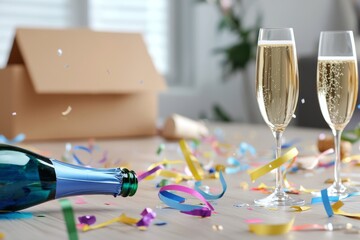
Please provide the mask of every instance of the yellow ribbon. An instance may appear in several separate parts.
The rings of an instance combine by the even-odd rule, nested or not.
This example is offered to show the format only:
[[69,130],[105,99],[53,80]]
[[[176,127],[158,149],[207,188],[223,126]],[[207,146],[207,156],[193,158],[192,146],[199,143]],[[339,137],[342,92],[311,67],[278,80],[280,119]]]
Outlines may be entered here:
[[85,225],[82,229],[83,232],[88,232],[86,231],[94,230],[105,227],[114,223],[119,222],[130,225],[133,225],[137,223],[140,219],[133,218],[129,217],[124,214],[122,214],[118,217],[114,218],[102,223],[96,225],[88,226],[90,225]]
[[[181,160],[172,160],[164,159],[164,160],[154,163],[149,166],[147,170],[150,170],[160,165],[173,164],[181,164],[185,163]],[[143,179],[144,180],[152,180],[156,178],[158,176],[162,174],[160,174],[163,169],[162,169],[151,175]]]
[[283,155],[267,164],[252,170],[249,170],[247,171],[250,176],[250,177],[253,182],[258,178],[279,167],[284,164],[284,163],[297,156],[298,154],[298,150],[295,148],[293,148],[291,149]]
[[292,218],[289,222],[281,224],[249,224],[249,231],[254,233],[257,235],[277,235],[284,234],[290,231],[292,227],[294,222],[294,218]]
[[335,203],[332,206],[332,207],[334,214],[339,215],[345,216],[348,217],[355,218],[359,219],[360,217],[360,213],[350,213],[340,210],[340,208],[345,204],[341,201],[339,201]]
[[358,162],[360,159],[360,155],[352,155],[354,156],[350,156],[343,159],[342,162],[346,163],[350,163],[349,162],[357,160]]
[[204,173],[202,169],[198,160],[197,159],[190,151],[185,140],[183,139],[179,141],[179,144],[186,161],[189,168],[195,179],[196,180],[198,181],[203,179]]

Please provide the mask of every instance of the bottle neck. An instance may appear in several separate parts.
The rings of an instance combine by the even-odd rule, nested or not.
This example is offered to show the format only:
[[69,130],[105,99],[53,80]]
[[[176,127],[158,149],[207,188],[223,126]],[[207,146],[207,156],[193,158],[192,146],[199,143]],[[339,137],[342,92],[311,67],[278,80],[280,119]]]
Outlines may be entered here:
[[101,169],[91,168],[69,164],[55,160],[51,160],[54,166],[56,175],[56,193],[55,198],[60,198],[70,196],[78,195],[103,194],[116,196],[120,195],[125,197],[129,195],[131,196],[135,194],[137,187],[137,179],[135,173],[126,169],[115,168],[105,169]]

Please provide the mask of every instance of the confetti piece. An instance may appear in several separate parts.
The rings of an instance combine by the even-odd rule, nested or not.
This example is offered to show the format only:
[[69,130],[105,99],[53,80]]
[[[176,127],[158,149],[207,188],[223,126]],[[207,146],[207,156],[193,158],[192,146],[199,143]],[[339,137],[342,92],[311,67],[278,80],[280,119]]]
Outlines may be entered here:
[[214,211],[214,209],[212,205],[197,191],[193,189],[184,186],[178,185],[168,185],[161,188],[158,194],[159,198],[167,205],[173,208],[178,210],[187,212],[196,209],[203,208],[203,207],[196,205],[186,204],[182,204],[185,200],[186,199],[175,194],[168,192],[169,191],[177,191],[181,192],[186,193],[195,197],[205,204],[210,210]]
[[16,116],[18,114],[16,112],[12,112],[12,116]]
[[223,230],[223,226],[222,225],[214,224],[212,227],[213,230],[216,231],[222,231]]
[[84,197],[79,196],[78,195],[75,199],[74,203],[77,204],[87,204],[87,202]]
[[306,211],[312,208],[309,206],[291,206],[291,209],[294,209],[295,212],[299,212]]
[[226,182],[223,176],[222,172],[220,172],[220,181],[222,185],[222,192],[217,195],[215,195],[209,194],[200,189],[201,183],[201,181],[196,182],[194,188],[207,200],[213,200],[221,198],[224,194],[226,192],[227,186]]
[[136,226],[141,227],[148,227],[155,218],[156,217],[156,213],[150,208],[145,208],[141,213],[142,217],[143,216],[136,224]]
[[200,165],[200,164],[194,155],[192,155],[187,145],[186,141],[182,139],[182,140],[179,141],[179,144],[186,161],[189,168],[195,179],[196,180],[202,180],[204,175],[204,173]]
[[163,144],[160,144],[156,152],[157,155],[160,155],[163,151],[165,148],[165,144],[161,143]]
[[12,139],[11,140],[7,139],[4,135],[0,135],[0,143],[10,144],[11,145],[19,143],[25,140],[25,134],[21,133],[19,134]]
[[5,238],[5,234],[0,232],[0,240],[6,239]]
[[244,221],[248,224],[262,223],[263,221],[263,219],[255,218],[251,219],[245,219]]
[[360,219],[360,213],[351,213],[345,212],[339,209],[345,204],[341,201],[339,201],[337,202],[332,205],[332,209],[334,213],[334,214],[339,215],[345,216],[348,217]]
[[59,200],[60,205],[61,205],[68,234],[68,236],[69,240],[78,240],[78,236],[75,222],[73,210],[71,204],[71,202],[67,199],[63,199]]
[[68,106],[66,110],[62,112],[62,115],[65,116],[69,114],[72,110],[72,107],[70,106]]
[[162,226],[167,225],[167,222],[162,221],[160,222],[155,222],[154,225],[158,226]]
[[294,118],[296,118],[296,115],[294,114],[291,116]]
[[210,217],[212,212],[211,211],[210,209],[206,208],[199,208],[201,209],[196,209],[189,211],[180,211],[180,212],[191,215],[195,216],[199,216],[203,218],[206,217]]
[[249,188],[249,184],[246,182],[240,182],[240,188],[244,190],[248,190]]
[[248,174],[249,174],[252,181],[254,181],[258,178],[279,167],[283,164],[291,159],[292,159],[298,155],[298,150],[295,148],[293,148],[291,149],[283,155],[269,163],[265,165],[252,170],[248,170]]
[[8,220],[25,219],[29,219],[33,217],[33,214],[29,212],[11,212],[7,213],[1,213],[0,216],[0,220]]
[[289,222],[281,224],[249,224],[249,231],[254,233],[257,235],[277,235],[284,234],[288,232],[289,232],[292,227],[294,222],[294,218],[289,221]]
[[303,104],[305,103],[305,99],[303,97],[301,100],[302,105]]
[[57,54],[59,57],[62,56],[63,52],[62,53],[62,49],[58,49],[57,52]]
[[143,173],[138,176],[138,181],[141,181],[145,179],[145,181],[147,177],[155,173],[159,170],[164,169],[164,166],[163,165],[159,165],[157,166],[156,166],[148,171]]
[[92,225],[93,224],[96,222],[96,217],[93,215],[85,215],[83,216],[79,216],[78,219],[80,224]]
[[334,214],[330,204],[329,198],[328,194],[327,189],[323,189],[322,191],[321,189],[321,196],[323,204],[323,205],[328,216],[329,217],[333,216]]

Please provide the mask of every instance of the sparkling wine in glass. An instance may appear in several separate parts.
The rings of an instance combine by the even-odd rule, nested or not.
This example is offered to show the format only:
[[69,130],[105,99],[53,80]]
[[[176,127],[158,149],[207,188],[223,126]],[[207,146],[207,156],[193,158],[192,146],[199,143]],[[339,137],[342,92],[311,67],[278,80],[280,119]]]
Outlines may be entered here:
[[[281,157],[281,138],[294,113],[297,104],[299,88],[298,71],[296,50],[294,36],[292,28],[280,28],[278,29],[260,29],[258,43],[256,62],[256,91],[258,104],[263,118],[271,130],[276,141],[276,158]],[[284,192],[283,185],[283,177],[281,168],[276,168],[276,184],[274,192],[266,198],[255,200],[255,203],[264,206],[282,206],[303,205],[305,202],[301,199],[293,198]]]
[[321,32],[320,36],[318,56],[317,73],[317,93],[321,111],[324,118],[331,129],[334,136],[335,156],[334,179],[333,185],[328,188],[328,195],[335,196],[345,196],[350,193],[356,191],[356,189],[346,187],[342,184],[340,176],[341,161],[340,156],[340,144],[342,132],[350,120],[354,111],[357,99],[358,89],[358,78],[357,61],[353,35],[352,31],[328,31]]

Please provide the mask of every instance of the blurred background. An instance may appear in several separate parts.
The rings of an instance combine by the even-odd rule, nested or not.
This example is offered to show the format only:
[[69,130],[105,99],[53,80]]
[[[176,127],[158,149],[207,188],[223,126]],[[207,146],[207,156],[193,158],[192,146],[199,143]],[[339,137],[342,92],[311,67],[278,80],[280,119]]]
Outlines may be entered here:
[[[257,32],[259,27],[294,27],[300,71],[300,93],[296,116],[293,120],[293,124],[311,127],[328,127],[321,115],[316,95],[316,68],[317,50],[320,31],[329,30],[354,30],[357,48],[360,51],[359,20],[359,1],[345,0],[227,0],[218,1],[180,0],[71,0],[0,0],[0,68],[6,67],[8,55],[11,48],[16,27],[73,28],[87,28],[104,31],[141,32],[157,69],[167,81],[168,89],[159,95],[159,117],[163,119],[174,112],[195,119],[206,119],[224,121],[263,123],[255,98],[255,57]],[[360,110],[358,106],[349,127],[353,127],[360,119]]]

